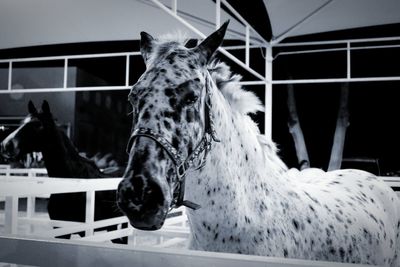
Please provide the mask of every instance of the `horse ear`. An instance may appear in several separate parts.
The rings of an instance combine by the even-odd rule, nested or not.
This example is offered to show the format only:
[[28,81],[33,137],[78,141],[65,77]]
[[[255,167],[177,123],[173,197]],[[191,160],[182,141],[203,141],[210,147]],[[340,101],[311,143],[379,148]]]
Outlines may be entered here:
[[198,45],[196,49],[203,55],[207,62],[208,63],[212,57],[215,52],[222,43],[224,37],[229,23],[228,19],[220,28],[209,36]]
[[32,101],[30,100],[28,104],[28,110],[30,114],[37,114],[37,110],[34,105]]
[[146,62],[149,56],[153,49],[155,39],[149,34],[145,32],[141,32],[140,35],[141,35],[140,46],[140,51],[145,62]]
[[196,39],[190,39],[185,43],[185,47],[188,48],[193,48],[197,46],[198,42],[198,40]]
[[50,114],[50,108],[48,103],[45,99],[42,104],[42,112],[48,114]]

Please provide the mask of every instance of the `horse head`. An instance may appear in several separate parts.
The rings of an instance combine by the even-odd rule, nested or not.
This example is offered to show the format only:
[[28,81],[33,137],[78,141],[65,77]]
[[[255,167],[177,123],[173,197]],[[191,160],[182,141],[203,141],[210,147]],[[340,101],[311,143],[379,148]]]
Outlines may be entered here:
[[146,70],[131,90],[128,98],[133,108],[133,130],[128,144],[129,162],[118,188],[118,206],[127,216],[134,227],[146,230],[157,230],[162,226],[168,212],[171,208],[183,205],[193,208],[198,208],[196,204],[183,199],[184,193],[184,184],[186,172],[199,166],[204,160],[212,140],[215,139],[210,118],[210,92],[206,89],[211,81],[208,77],[207,65],[223,40],[228,23],[227,21],[223,26],[208,37],[198,45],[193,48],[193,42],[189,42],[184,45],[180,43],[171,41],[163,42],[142,31],[141,36],[141,53],[146,64]]
[[45,134],[46,129],[56,126],[52,115],[50,109],[48,102],[45,100],[42,104],[42,110],[39,112],[31,101],[29,101],[28,108],[29,113],[18,128],[5,138],[0,145],[0,151],[3,157],[10,159],[16,159],[28,153],[35,152],[41,152],[43,146],[46,141]]

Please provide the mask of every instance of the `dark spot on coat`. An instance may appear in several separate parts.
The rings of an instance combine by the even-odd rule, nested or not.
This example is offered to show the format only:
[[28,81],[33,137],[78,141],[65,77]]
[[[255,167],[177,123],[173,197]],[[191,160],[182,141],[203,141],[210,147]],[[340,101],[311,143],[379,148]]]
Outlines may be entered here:
[[163,121],[163,122],[166,129],[170,130],[171,128],[171,124],[166,120]]
[[172,140],[172,146],[176,149],[180,148],[179,147],[179,139],[177,137],[173,137]]
[[292,223],[296,230],[299,230],[299,223],[296,219],[292,219]]
[[150,112],[146,110],[143,114],[142,117],[143,120],[149,120],[151,117]]
[[167,88],[164,90],[164,94],[168,97],[170,97],[174,95],[174,90],[171,88]]
[[342,261],[343,261],[343,260],[345,256],[345,251],[343,247],[340,247],[339,250],[339,254]]

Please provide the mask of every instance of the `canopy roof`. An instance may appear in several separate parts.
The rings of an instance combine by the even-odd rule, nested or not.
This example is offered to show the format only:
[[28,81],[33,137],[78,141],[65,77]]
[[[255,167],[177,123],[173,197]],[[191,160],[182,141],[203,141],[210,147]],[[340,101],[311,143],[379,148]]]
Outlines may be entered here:
[[[189,33],[189,37],[198,37],[174,18],[154,5],[150,0],[40,0],[1,0],[0,5],[0,49],[40,45],[116,40],[127,40],[138,39],[140,31],[146,31],[152,34],[157,35],[172,31],[179,30]],[[305,35],[379,25],[400,23],[400,0],[394,0],[254,0],[250,1],[231,0],[227,1],[238,10],[240,14],[252,24],[267,41],[282,41],[286,38]],[[207,34],[214,30],[215,14],[215,2],[208,0],[178,0],[179,14],[183,16],[201,31]],[[241,31],[242,25],[224,11],[221,20],[232,19],[227,38],[234,38],[238,36],[235,32]],[[171,5],[171,0],[162,0],[166,5]]]
[[[198,37],[174,18],[154,5],[150,0],[34,0],[1,0],[0,5],[0,49],[23,47],[40,45],[106,41],[135,40],[139,39],[141,31],[145,31],[155,36],[178,31],[185,33],[190,37]],[[215,28],[215,12],[209,12],[215,9],[215,4],[209,0],[182,0],[178,1],[180,12],[187,19],[197,28],[206,34],[211,33]],[[223,11],[221,20],[231,19],[230,28],[239,31],[243,27]],[[161,1],[170,6],[172,1]],[[236,35],[228,34],[227,38],[232,38]]]
[[341,30],[387,24],[400,23],[400,1],[396,0],[387,0],[383,1],[375,0],[302,0],[298,1],[284,0],[263,0],[267,9],[270,20],[272,32],[272,39],[280,39],[283,37],[289,37]]

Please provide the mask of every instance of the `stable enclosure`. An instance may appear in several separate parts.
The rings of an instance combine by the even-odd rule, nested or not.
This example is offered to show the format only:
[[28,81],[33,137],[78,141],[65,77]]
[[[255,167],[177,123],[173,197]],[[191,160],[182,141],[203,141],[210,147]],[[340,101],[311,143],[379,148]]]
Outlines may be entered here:
[[[114,189],[121,178],[95,179],[97,180],[50,178],[44,177],[47,171],[40,169],[10,169],[4,166],[0,171],[0,182],[2,186],[0,192],[0,200],[6,203],[0,211],[0,244],[2,248],[0,255],[3,262],[40,266],[106,266],[117,264],[123,266],[133,265],[157,266],[161,264],[165,266],[187,265],[196,266],[204,266],[204,264],[213,264],[213,266],[240,266],[244,264],[252,266],[359,266],[329,262],[271,258],[256,256],[206,252],[187,250],[186,245],[190,229],[188,227],[184,208],[173,210],[162,229],[154,232],[136,230],[131,227],[108,232],[96,232],[96,229],[110,225],[120,225],[127,222],[127,217],[122,217],[99,221],[93,221],[94,215],[94,191]],[[46,211],[38,211],[37,203],[52,193],[77,192],[87,192],[86,212],[86,223],[50,220]],[[128,237],[128,245],[112,244],[110,240],[121,237]],[[400,182],[397,178],[384,178],[391,187],[400,187]],[[73,234],[71,240],[59,239],[60,235]],[[17,205],[23,201],[27,201],[24,207]],[[77,232],[86,232],[83,237],[78,236]],[[43,255],[53,255],[50,258]]]
[[[122,42],[132,38],[137,39],[141,30],[162,34],[171,27],[178,26],[189,31],[189,37],[201,39],[227,19],[232,20],[225,40],[218,56],[244,77],[241,84],[261,97],[266,111],[254,117],[263,133],[278,144],[282,158],[289,167],[298,167],[298,155],[287,125],[287,88],[294,88],[301,118],[317,113],[310,106],[320,98],[329,100],[337,98],[340,87],[349,83],[355,99],[365,97],[365,84],[369,84],[367,107],[380,99],[374,95],[381,85],[394,90],[399,86],[400,74],[397,67],[400,51],[400,37],[397,32],[388,37],[378,36],[355,38],[340,34],[330,41],[328,36],[306,39],[307,35],[328,31],[400,22],[400,16],[387,13],[385,21],[379,22],[373,19],[346,25],[322,18],[337,13],[340,2],[332,0],[306,5],[296,11],[290,1],[283,1],[288,6],[287,11],[275,1],[261,1],[268,11],[272,28],[270,35],[260,31],[249,12],[235,10],[240,4],[227,0],[205,1],[203,7],[194,1],[177,1],[150,0],[121,3],[118,10],[125,5],[127,10],[136,8],[136,12],[160,17],[162,22],[153,27],[135,19],[134,35],[125,32],[121,35],[105,36],[97,28],[92,37],[78,38],[81,42],[93,42],[81,49],[75,33],[57,34],[43,43],[49,45],[77,42],[76,48],[71,45],[46,51],[47,47],[29,50],[29,46],[41,44],[40,35],[25,43],[13,36],[0,49],[0,104],[0,132],[2,137],[16,128],[26,112],[26,105],[29,99],[40,100],[47,97],[58,104],[55,113],[68,137],[74,139],[80,151],[95,158],[97,151],[102,157],[112,153],[119,165],[127,163],[125,148],[128,142],[131,118],[127,116],[132,111],[124,99],[145,68],[140,55],[138,42]],[[33,157],[15,167],[5,164],[0,166],[0,265],[61,266],[205,266],[363,266],[359,265],[188,250],[187,246],[190,231],[184,206],[171,211],[162,229],[153,232],[121,227],[130,221],[125,217],[94,221],[95,191],[116,190],[122,177],[99,179],[49,178],[42,162]],[[367,128],[349,128],[341,158],[341,168],[358,167],[375,173],[397,192],[400,188],[399,165],[392,151],[399,146],[394,134],[384,135],[377,129],[365,139],[359,137],[371,126],[366,118],[359,122],[351,118],[362,118],[364,114],[353,105],[350,115],[350,125],[362,125]],[[86,192],[86,214],[84,223],[53,220],[49,219],[45,206],[51,193]],[[324,129],[334,136],[334,126],[316,125],[300,118],[312,166],[327,169],[327,152],[320,147],[334,145],[333,139],[316,140]],[[334,112],[325,116],[336,122],[337,105],[319,103]],[[396,109],[387,108],[389,115],[385,122],[395,124]],[[127,245],[113,244],[110,240],[127,236]],[[371,112],[375,120],[381,122],[386,113]],[[117,224],[117,230],[107,232],[96,229]],[[378,150],[383,143],[378,138],[384,139],[384,146],[392,146],[390,152]],[[90,28],[99,23],[98,18],[81,27]],[[90,46],[96,42],[104,42],[96,51],[92,51]],[[117,49],[106,44],[108,40],[119,41]],[[351,1],[351,9],[364,4],[360,1]],[[390,0],[388,6],[395,10],[399,3]],[[372,152],[364,147],[366,142],[374,143]],[[288,21],[274,20],[282,14],[289,17]],[[313,127],[324,128],[315,135],[311,134]],[[106,127],[100,122],[102,118],[108,118]],[[321,90],[334,92],[318,95]],[[71,240],[59,238],[70,234]],[[124,25],[119,20],[114,27]],[[345,13],[344,17],[355,15]],[[317,23],[327,24],[325,28]],[[393,107],[396,101],[391,97]],[[28,46],[26,50],[19,46]]]

